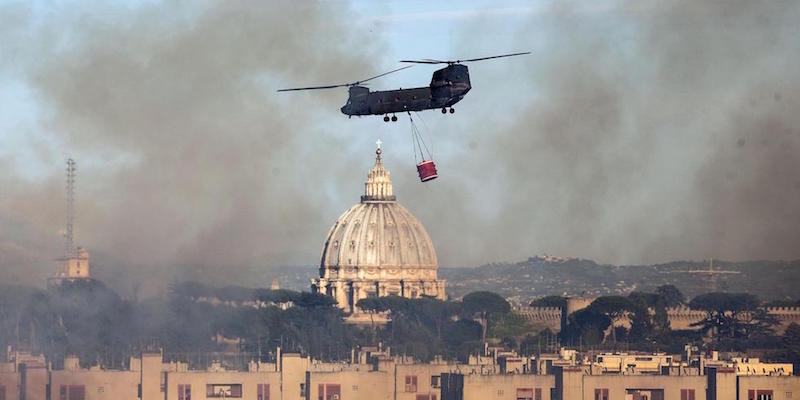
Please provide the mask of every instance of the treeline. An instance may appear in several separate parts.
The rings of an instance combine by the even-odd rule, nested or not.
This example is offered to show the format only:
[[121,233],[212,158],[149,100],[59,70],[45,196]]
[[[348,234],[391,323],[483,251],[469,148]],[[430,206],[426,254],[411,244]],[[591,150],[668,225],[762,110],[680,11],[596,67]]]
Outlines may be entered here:
[[362,346],[390,345],[394,352],[428,360],[439,354],[463,358],[481,348],[482,337],[491,335],[491,324],[499,314],[508,314],[510,307],[502,297],[486,292],[466,296],[463,302],[450,302],[424,298],[412,300],[393,297],[361,301],[360,305],[373,312],[390,311],[393,322],[383,327],[362,328],[344,323],[343,313],[328,296],[303,292],[233,287],[215,288],[191,282],[172,285],[167,296],[138,302],[123,299],[98,280],[85,281],[67,281],[49,291],[12,285],[0,287],[0,345],[42,353],[57,366],[66,355],[78,355],[84,367],[99,365],[109,368],[125,368],[130,357],[143,351],[162,349],[166,355],[237,352],[262,361],[273,361],[275,348],[279,346],[285,351],[302,353],[323,360],[349,360],[352,349]]
[[[443,301],[431,298],[409,299],[394,297],[368,298],[360,301],[357,306],[379,319],[382,314],[391,314],[391,323],[360,327],[344,323],[344,314],[329,297],[305,292],[234,287],[215,288],[190,282],[172,285],[167,296],[138,302],[123,299],[99,281],[74,281],[46,290],[17,286],[0,286],[0,345],[42,353],[57,366],[69,354],[79,355],[83,366],[98,365],[110,368],[124,368],[130,356],[146,350],[162,349],[167,354],[195,354],[233,351],[261,361],[272,361],[277,346],[289,352],[298,352],[323,360],[349,360],[352,349],[364,346],[390,345],[394,354],[405,354],[427,362],[437,355],[461,360],[481,351],[485,341],[530,355],[559,345],[680,352],[687,343],[704,344],[720,350],[773,349],[770,358],[777,360],[800,360],[800,327],[792,324],[783,336],[777,336],[771,328],[776,322],[760,308],[759,299],[747,294],[712,293],[699,296],[687,302],[676,288],[666,285],[653,293],[635,292],[625,296],[607,296],[598,298],[588,307],[569,316],[565,329],[557,335],[534,326],[510,310],[510,305],[499,295],[485,291],[469,293],[460,301]],[[677,331],[670,328],[665,309],[680,304],[707,311],[707,318],[698,324],[699,330]],[[536,306],[564,307],[566,299],[555,295],[532,302]],[[614,320],[629,319],[630,326],[612,328]]]
[[[329,297],[306,292],[257,290],[231,287],[216,289],[193,283],[173,285],[167,297],[134,302],[123,299],[99,281],[66,281],[49,291],[19,286],[0,286],[0,345],[4,350],[8,346],[43,354],[57,365],[67,355],[79,355],[83,366],[100,365],[111,368],[124,368],[130,356],[148,350],[163,349],[166,354],[181,354],[231,351],[231,342],[219,338],[237,339],[239,344],[235,351],[251,354],[262,361],[269,361],[276,346],[281,346],[288,351],[297,351],[322,359],[342,359],[350,357],[350,349],[362,341],[361,331],[344,324],[342,314]],[[283,310],[280,304],[293,304]],[[256,305],[241,305],[250,300]]]
[[409,299],[395,296],[368,298],[360,300],[356,305],[362,310],[372,313],[391,313],[391,322],[385,326],[372,326],[370,331],[372,343],[378,341],[391,346],[395,353],[411,355],[418,359],[426,361],[439,354],[446,358],[464,360],[470,355],[480,351],[491,327],[497,327],[497,322],[510,312],[510,304],[496,293],[481,291],[467,294],[462,301],[443,301],[432,298]]
[[[566,316],[566,325],[558,336],[561,344],[569,346],[614,349],[629,349],[663,351],[680,354],[685,344],[694,344],[724,351],[744,351],[756,349],[766,351],[768,359],[793,362],[800,367],[800,326],[793,324],[780,336],[775,331],[780,321],[774,316],[768,313],[765,307],[775,306],[775,302],[763,303],[754,294],[717,292],[698,295],[688,302],[678,289],[670,284],[657,287],[656,293],[633,292],[626,296],[603,296],[596,299],[587,307]],[[666,309],[682,305],[705,312],[705,318],[693,324],[691,330],[673,330],[670,325]],[[531,307],[559,307],[565,310],[567,298],[558,296],[548,296],[532,301]],[[626,320],[626,325],[617,323]]]

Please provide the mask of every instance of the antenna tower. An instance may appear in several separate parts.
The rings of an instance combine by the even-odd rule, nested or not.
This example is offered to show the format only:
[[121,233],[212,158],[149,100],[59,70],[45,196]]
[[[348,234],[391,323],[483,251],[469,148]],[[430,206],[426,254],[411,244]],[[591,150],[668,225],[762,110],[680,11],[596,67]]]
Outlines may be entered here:
[[708,289],[709,293],[711,292],[715,292],[716,290],[716,278],[714,269],[713,264],[713,258],[710,258],[709,263],[709,267],[708,272],[709,276],[708,285],[709,285]]
[[76,162],[71,158],[67,159],[66,178],[66,196],[67,200],[66,207],[65,258],[69,258],[75,256],[74,239],[73,235],[74,213],[75,181],[76,171]]

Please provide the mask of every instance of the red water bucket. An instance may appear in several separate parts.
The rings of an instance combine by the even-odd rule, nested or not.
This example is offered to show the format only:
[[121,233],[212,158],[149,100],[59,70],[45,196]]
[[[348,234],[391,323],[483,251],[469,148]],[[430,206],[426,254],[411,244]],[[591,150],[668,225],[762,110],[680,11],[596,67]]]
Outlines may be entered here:
[[438,176],[436,168],[434,163],[431,159],[431,161],[423,161],[417,164],[417,168],[419,176],[421,181],[424,182],[437,178]]

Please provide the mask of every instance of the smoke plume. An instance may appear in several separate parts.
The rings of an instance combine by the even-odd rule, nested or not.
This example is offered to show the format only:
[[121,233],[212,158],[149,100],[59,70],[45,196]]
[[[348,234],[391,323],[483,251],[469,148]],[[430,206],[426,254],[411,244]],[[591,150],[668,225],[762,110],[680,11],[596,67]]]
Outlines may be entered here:
[[425,129],[435,149],[442,178],[427,185],[417,183],[404,124],[388,126],[378,119],[346,119],[338,113],[345,91],[277,95],[274,90],[284,86],[349,82],[393,68],[395,60],[384,60],[388,45],[353,22],[356,11],[341,3],[211,3],[190,9],[180,2],[131,8],[66,9],[36,18],[21,5],[0,8],[0,50],[13,56],[0,61],[0,72],[25,79],[29,96],[38,100],[38,125],[47,137],[31,136],[27,159],[0,155],[0,225],[0,266],[4,281],[35,283],[50,274],[60,250],[58,231],[63,224],[63,183],[57,169],[31,175],[25,165],[61,165],[65,150],[79,154],[78,241],[90,248],[101,277],[124,286],[186,278],[265,285],[258,271],[266,265],[315,264],[325,233],[338,214],[357,201],[371,157],[371,143],[380,135],[388,142],[384,160],[392,172],[398,199],[416,214],[432,234],[442,265],[463,266],[521,258],[544,252],[614,263],[646,263],[690,258],[781,259],[800,258],[800,71],[798,66],[800,4],[792,1],[657,1],[591,5],[560,2],[525,15],[511,42],[498,44],[493,31],[507,14],[472,17],[452,38],[453,54],[466,57],[533,49],[532,57],[469,65],[474,88],[451,116],[424,113]]

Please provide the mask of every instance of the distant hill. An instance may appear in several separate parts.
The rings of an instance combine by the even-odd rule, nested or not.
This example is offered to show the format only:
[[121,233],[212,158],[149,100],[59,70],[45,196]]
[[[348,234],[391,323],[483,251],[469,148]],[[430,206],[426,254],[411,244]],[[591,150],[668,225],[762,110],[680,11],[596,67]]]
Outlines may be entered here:
[[755,294],[763,300],[796,299],[800,294],[800,260],[788,261],[757,261],[739,262],[713,261],[713,272],[709,273],[709,261],[677,261],[664,264],[624,266],[601,265],[589,260],[568,258],[532,257],[527,260],[515,263],[490,264],[476,268],[440,268],[439,275],[448,280],[447,290],[450,296],[457,297],[475,290],[490,290],[527,304],[531,298],[554,294],[595,296],[611,294],[624,294],[633,290],[648,291],[664,284],[672,284],[679,288],[688,298],[711,291],[746,292]]
[[[755,261],[741,262],[713,261],[714,273],[708,274],[709,261],[676,261],[664,264],[623,266],[598,264],[590,260],[571,258],[543,257],[532,257],[524,261],[513,263],[496,263],[473,268],[439,268],[439,276],[447,280],[447,292],[453,299],[475,290],[489,290],[527,305],[532,298],[555,294],[595,296],[611,294],[625,294],[633,290],[648,291],[664,284],[674,284],[689,298],[710,291],[747,292],[755,294],[763,300],[797,299],[800,295],[800,260],[790,261]],[[304,267],[286,267],[270,268],[261,274],[266,285],[273,279],[277,279],[283,289],[309,291],[310,281],[318,272],[317,267]]]

